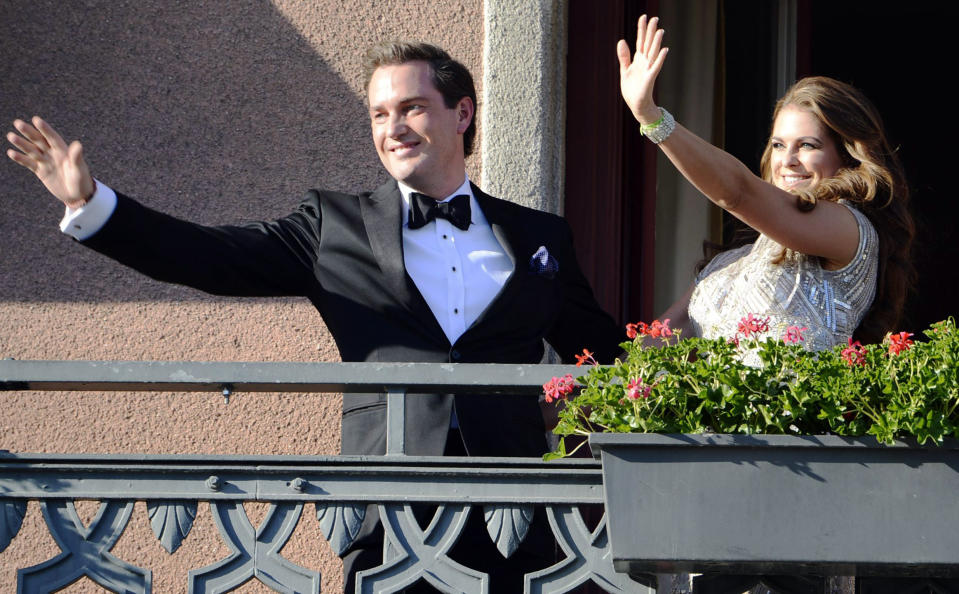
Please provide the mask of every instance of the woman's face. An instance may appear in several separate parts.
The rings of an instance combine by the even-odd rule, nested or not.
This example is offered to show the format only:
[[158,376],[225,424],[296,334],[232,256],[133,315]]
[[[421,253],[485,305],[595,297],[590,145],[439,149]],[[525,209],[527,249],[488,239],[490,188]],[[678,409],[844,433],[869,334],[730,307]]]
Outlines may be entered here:
[[773,131],[770,141],[770,168],[773,184],[784,190],[813,188],[822,180],[833,176],[843,164],[839,151],[827,129],[812,113],[797,106],[787,105],[781,109],[774,123]]

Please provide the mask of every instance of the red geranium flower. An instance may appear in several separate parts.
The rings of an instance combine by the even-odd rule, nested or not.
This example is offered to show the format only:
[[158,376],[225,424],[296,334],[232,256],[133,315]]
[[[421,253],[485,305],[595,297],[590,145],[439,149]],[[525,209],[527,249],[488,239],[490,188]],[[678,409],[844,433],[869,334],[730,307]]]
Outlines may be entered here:
[[669,326],[670,319],[666,319],[661,322],[657,320],[652,322],[648,329],[648,334],[655,338],[672,336],[672,332]]
[[889,349],[888,351],[890,355],[896,355],[905,350],[909,349],[914,342],[909,339],[914,334],[906,332],[900,332],[896,334],[890,333],[887,337],[889,340]]
[[866,347],[865,347],[858,341],[853,342],[852,338],[848,338],[848,347],[842,350],[841,356],[849,366],[857,365],[864,366],[865,362]]
[[591,352],[584,348],[582,355],[578,354],[574,355],[576,359],[576,367],[582,366],[584,363],[588,363],[592,365],[598,365],[598,361],[594,357],[594,353]]
[[626,325],[626,329],[627,337],[631,339],[635,338],[638,335],[646,335],[648,332],[648,327],[646,323],[641,321],[637,323],[630,323]]

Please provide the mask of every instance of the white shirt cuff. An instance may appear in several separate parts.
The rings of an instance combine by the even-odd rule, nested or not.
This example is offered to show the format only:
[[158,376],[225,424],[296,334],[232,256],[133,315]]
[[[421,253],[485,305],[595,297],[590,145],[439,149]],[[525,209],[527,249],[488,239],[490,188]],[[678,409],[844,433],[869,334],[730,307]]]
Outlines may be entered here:
[[65,214],[60,223],[60,230],[80,241],[87,239],[97,233],[106,223],[114,212],[117,202],[116,194],[113,190],[98,180],[96,180],[96,191],[89,201],[83,206],[77,209],[66,208]]

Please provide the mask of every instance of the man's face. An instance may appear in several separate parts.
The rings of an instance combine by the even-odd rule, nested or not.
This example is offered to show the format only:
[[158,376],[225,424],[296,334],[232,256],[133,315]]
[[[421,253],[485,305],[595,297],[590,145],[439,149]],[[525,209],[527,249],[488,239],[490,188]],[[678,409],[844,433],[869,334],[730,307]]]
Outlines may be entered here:
[[443,199],[463,182],[465,174],[463,135],[473,116],[473,102],[465,96],[452,108],[446,107],[442,96],[432,83],[429,66],[426,62],[416,61],[403,64],[382,66],[374,72],[369,85],[369,108],[373,140],[382,163],[393,178],[437,199]]

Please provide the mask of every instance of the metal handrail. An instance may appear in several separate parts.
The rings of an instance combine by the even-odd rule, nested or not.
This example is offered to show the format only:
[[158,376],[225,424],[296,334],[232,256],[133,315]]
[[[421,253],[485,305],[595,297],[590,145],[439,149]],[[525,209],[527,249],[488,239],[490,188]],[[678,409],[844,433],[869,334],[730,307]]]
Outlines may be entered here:
[[480,364],[460,363],[341,363],[255,362],[130,361],[57,361],[0,359],[0,391],[27,390],[126,391],[188,391],[199,392],[224,390],[252,392],[386,392],[405,388],[410,394],[419,392],[434,393],[533,394],[542,391],[542,384],[551,377],[580,371],[575,366],[559,365]]

